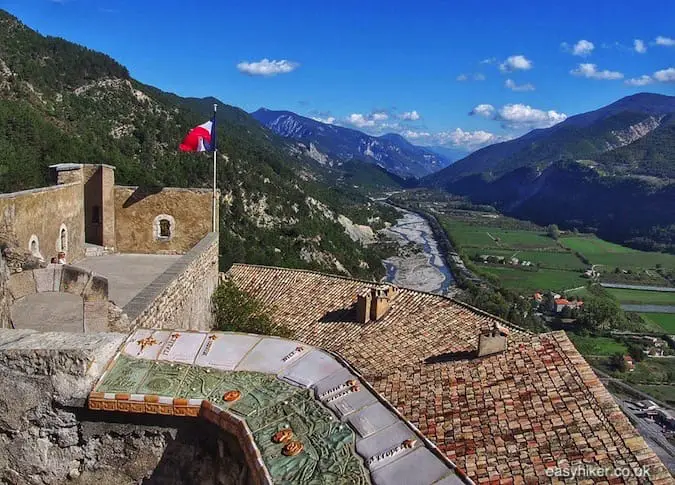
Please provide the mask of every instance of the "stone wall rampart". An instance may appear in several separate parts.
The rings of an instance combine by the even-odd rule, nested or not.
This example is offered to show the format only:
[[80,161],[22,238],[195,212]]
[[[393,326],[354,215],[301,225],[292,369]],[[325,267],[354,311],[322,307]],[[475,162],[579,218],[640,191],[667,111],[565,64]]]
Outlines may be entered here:
[[131,322],[131,328],[141,327],[156,328],[202,330],[210,329],[214,323],[211,302],[211,296],[218,284],[218,257],[219,241],[217,233],[209,233],[188,252],[144,289],[122,309]]
[[49,261],[62,249],[61,231],[65,228],[66,232],[64,242],[67,261],[75,261],[84,257],[84,246],[85,238],[83,213],[84,209],[83,191],[81,181],[34,189],[0,195],[0,231],[10,235],[15,239],[21,249],[33,253],[37,251],[44,260]]

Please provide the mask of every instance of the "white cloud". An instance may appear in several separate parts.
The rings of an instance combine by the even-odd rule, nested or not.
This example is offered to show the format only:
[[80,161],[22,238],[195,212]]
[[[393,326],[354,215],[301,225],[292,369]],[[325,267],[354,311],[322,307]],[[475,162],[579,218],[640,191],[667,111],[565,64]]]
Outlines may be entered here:
[[402,120],[411,121],[416,121],[420,119],[421,117],[419,113],[415,110],[412,111],[406,112],[405,112],[398,115],[398,118]]
[[389,117],[387,113],[381,112],[376,112],[371,114],[371,118],[376,122],[380,121],[384,121],[388,119]]
[[460,128],[456,128],[455,130],[437,133],[434,137],[434,142],[439,145],[448,146],[455,148],[460,148],[472,151],[490,144],[496,143],[501,141],[505,141],[508,137],[499,136],[489,132],[481,130],[473,131],[465,131]]
[[406,130],[402,132],[401,131],[401,135],[408,139],[415,140],[431,138],[432,134],[428,132],[422,132],[411,130]]
[[544,128],[552,126],[565,120],[568,115],[552,110],[540,110],[524,104],[508,104],[499,109],[495,118],[503,122],[507,126],[515,128],[521,127],[538,128]]
[[478,63],[483,64],[492,64],[496,62],[498,60],[494,57],[490,57],[482,60]]
[[359,113],[354,113],[347,116],[346,122],[355,126],[359,128],[370,127],[375,126],[375,121],[367,116]]
[[591,54],[595,47],[593,43],[587,40],[582,39],[575,44],[572,49],[572,54],[578,56],[585,57]]
[[634,50],[638,53],[643,54],[647,52],[647,48],[645,43],[643,40],[639,39],[634,39]]
[[519,85],[515,83],[512,79],[507,79],[505,82],[505,86],[513,91],[517,92],[521,92],[534,91],[535,87],[532,83],[527,83]]
[[643,75],[637,78],[627,79],[624,83],[631,86],[644,86],[650,84],[652,84],[654,81],[651,76],[647,75]]
[[492,118],[496,111],[494,106],[490,104],[479,104],[471,110],[470,115],[481,116],[487,118]]
[[244,61],[237,64],[237,69],[243,73],[252,76],[274,76],[278,74],[290,73],[299,67],[299,63],[286,60],[270,60],[265,58],[257,62],[252,62]]
[[643,75],[639,77],[626,80],[625,84],[632,86],[643,86],[659,82],[662,83],[675,83],[675,67],[671,67],[654,72],[652,75]]
[[335,124],[336,120],[337,119],[333,116],[329,116],[325,117],[316,116],[311,118],[312,119],[319,122],[327,124]]
[[620,72],[605,70],[599,71],[596,64],[586,63],[580,63],[576,69],[569,71],[573,75],[591,79],[606,80],[612,80],[621,79],[625,76]]
[[675,70],[674,66],[669,68],[657,71],[653,75],[653,79],[659,82],[667,83],[671,83],[675,82]]
[[566,42],[561,43],[561,47],[563,51],[568,52],[576,56],[586,57],[590,55],[595,48],[595,46],[592,42],[583,39],[578,41],[578,42],[571,46]]
[[456,77],[456,81],[462,82],[470,80],[470,79],[476,81],[483,81],[487,78],[484,74],[480,73],[474,73],[470,75],[463,73],[462,73]]
[[522,55],[514,55],[507,58],[499,67],[501,72],[512,72],[518,70],[530,70],[533,66],[533,62]]
[[663,36],[658,36],[654,41],[656,45],[665,46],[675,46],[675,39]]

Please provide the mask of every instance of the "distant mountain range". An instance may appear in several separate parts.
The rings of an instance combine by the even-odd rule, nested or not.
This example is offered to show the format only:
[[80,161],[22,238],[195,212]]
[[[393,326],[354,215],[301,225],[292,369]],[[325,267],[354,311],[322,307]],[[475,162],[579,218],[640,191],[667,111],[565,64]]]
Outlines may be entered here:
[[[534,130],[517,139],[495,144],[476,151],[429,179],[433,184],[441,186],[472,174],[483,173],[491,177],[499,177],[514,169],[529,166],[536,166],[543,170],[550,163],[560,160],[571,160],[590,159],[609,164],[604,168],[613,172],[617,171],[662,176],[664,169],[671,176],[675,175],[675,163],[664,162],[663,167],[657,167],[655,162],[675,153],[671,148],[660,142],[654,143],[657,139],[669,139],[675,122],[675,97],[656,94],[643,93],[627,97],[598,110],[573,116],[551,128]],[[628,157],[623,164],[621,160],[628,151],[620,149],[646,137],[642,144],[654,145],[652,150],[639,156]],[[606,155],[613,151],[619,153],[617,157]]]
[[274,111],[262,108],[251,114],[255,119],[282,137],[295,140],[306,154],[320,163],[332,166],[336,166],[352,160],[360,160],[376,164],[390,172],[403,177],[421,177],[438,171],[450,164],[452,160],[436,151],[411,144],[401,136],[393,133],[380,136],[371,136],[357,130],[320,122],[288,111]]
[[456,194],[467,196],[475,202],[493,204],[509,214],[534,220],[540,223],[556,223],[563,226],[596,230],[603,236],[647,249],[664,249],[675,251],[675,97],[648,93],[642,93],[623,98],[598,110],[573,116],[551,128],[534,130],[519,138],[486,147],[471,154],[439,172],[421,179],[421,185],[443,189]]

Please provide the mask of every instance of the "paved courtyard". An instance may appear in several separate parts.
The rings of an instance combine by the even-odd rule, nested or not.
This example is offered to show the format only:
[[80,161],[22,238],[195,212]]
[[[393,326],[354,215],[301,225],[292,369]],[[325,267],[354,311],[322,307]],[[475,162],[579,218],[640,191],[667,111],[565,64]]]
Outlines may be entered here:
[[182,256],[163,255],[128,254],[116,254],[94,257],[88,257],[73,264],[75,265],[90,270],[107,278],[109,283],[109,299],[115,302],[118,306],[123,307],[143,289],[181,257]]
[[[85,258],[72,264],[92,271],[107,278],[109,285],[109,299],[122,308],[156,278],[178,260],[181,256],[165,255],[117,254]],[[83,302],[82,298],[66,293],[54,292],[56,293],[38,293],[25,297],[14,304],[11,310],[12,321],[15,328],[45,331],[83,332]]]

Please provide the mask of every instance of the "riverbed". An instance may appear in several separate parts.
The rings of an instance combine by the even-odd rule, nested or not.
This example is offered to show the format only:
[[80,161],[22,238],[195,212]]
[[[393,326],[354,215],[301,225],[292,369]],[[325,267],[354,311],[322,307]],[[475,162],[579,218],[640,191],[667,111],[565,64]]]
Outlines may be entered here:
[[384,280],[399,286],[427,292],[445,295],[454,284],[452,273],[444,262],[430,226],[424,218],[417,214],[400,208],[401,217],[396,224],[381,231],[388,237],[397,241],[402,247],[412,242],[420,246],[423,251],[415,254],[391,257],[383,261],[387,274]]

